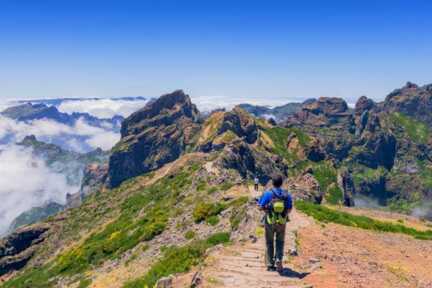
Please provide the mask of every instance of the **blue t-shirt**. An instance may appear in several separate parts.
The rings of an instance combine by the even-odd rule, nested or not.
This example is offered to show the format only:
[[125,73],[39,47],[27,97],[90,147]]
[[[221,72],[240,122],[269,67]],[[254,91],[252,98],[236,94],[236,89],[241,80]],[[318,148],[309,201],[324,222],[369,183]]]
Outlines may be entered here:
[[286,191],[280,188],[273,188],[269,190],[263,193],[263,194],[259,200],[258,205],[262,208],[266,208],[266,206],[271,203],[271,202],[274,196],[280,199],[285,199],[284,204],[287,210],[292,209],[292,198],[290,194]]

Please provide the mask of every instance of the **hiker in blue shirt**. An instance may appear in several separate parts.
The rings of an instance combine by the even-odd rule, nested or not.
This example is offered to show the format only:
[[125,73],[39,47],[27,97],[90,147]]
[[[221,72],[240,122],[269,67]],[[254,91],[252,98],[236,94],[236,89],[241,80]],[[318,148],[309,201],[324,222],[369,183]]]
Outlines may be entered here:
[[283,261],[285,233],[286,223],[288,216],[292,209],[292,197],[287,191],[281,188],[283,183],[283,177],[279,175],[274,175],[272,179],[273,188],[263,193],[258,203],[260,208],[266,212],[265,221],[266,256],[265,258],[268,271],[278,271],[280,274],[283,270],[282,259]]

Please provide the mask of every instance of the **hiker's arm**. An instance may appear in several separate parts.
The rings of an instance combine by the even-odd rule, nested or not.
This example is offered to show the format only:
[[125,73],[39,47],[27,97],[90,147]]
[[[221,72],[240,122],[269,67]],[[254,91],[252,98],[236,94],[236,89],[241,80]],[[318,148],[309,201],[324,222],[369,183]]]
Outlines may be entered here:
[[257,203],[259,207],[259,209],[265,211],[267,208],[268,203],[270,202],[271,198],[270,199],[268,193],[265,192],[260,198]]
[[287,215],[288,215],[292,212],[293,204],[292,198],[293,197],[289,196],[286,202],[287,202],[286,204],[288,208],[287,211]]

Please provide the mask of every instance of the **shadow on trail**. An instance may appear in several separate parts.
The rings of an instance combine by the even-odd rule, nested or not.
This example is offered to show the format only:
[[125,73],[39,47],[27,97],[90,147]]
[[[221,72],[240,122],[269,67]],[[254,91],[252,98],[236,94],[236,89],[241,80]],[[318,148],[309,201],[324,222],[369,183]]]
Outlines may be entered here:
[[311,273],[309,272],[298,272],[289,268],[285,267],[284,267],[283,271],[279,273],[279,275],[284,277],[295,278],[302,279]]

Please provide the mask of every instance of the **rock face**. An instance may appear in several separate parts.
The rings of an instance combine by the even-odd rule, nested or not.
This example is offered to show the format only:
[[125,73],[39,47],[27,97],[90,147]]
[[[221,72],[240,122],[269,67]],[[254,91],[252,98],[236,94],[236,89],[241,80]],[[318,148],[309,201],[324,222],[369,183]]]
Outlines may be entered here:
[[354,196],[356,192],[354,183],[352,175],[350,171],[346,170],[343,170],[338,176],[338,185],[341,190],[343,194],[343,199],[344,205],[350,207],[355,206],[354,197]]
[[289,187],[289,191],[292,192],[294,198],[297,199],[305,200],[313,202],[319,204],[322,202],[324,195],[324,191],[322,191],[319,183],[313,175],[313,169],[307,169],[293,180],[292,178],[288,185]]
[[374,169],[379,168],[377,167],[382,166],[389,170],[393,167],[395,159],[396,153],[396,146],[397,142],[395,136],[389,133],[381,132],[373,134],[369,134],[369,136],[364,139],[365,142],[363,146],[364,150],[355,155],[355,159],[360,163]]
[[273,155],[271,157],[254,149],[249,145],[243,142],[239,141],[226,146],[222,152],[222,155],[218,162],[225,169],[233,169],[239,172],[242,177],[252,179],[257,176],[261,183],[265,185],[271,178],[271,175],[275,173],[280,173],[283,175],[287,175],[287,167],[279,156]]
[[390,112],[399,112],[409,116],[413,117],[418,120],[426,123],[432,126],[432,84],[427,85],[420,87],[418,85],[408,82],[404,87],[395,90],[387,96],[383,104],[383,109]]
[[101,164],[93,163],[86,166],[84,170],[84,174],[80,190],[80,194],[81,198],[85,197],[97,190],[105,183],[108,172],[108,163]]
[[320,97],[319,99],[315,99],[305,102],[302,106],[300,111],[287,119],[287,124],[291,125],[296,124],[309,125],[317,127],[326,127],[340,124],[344,124],[350,121],[352,117],[352,113],[349,111],[347,103],[341,98]]
[[121,129],[121,140],[113,149],[109,162],[108,178],[107,182],[110,187],[116,187],[125,180],[158,168],[165,164],[178,158],[192,142],[195,135],[201,126],[197,123],[198,115],[198,111],[195,105],[191,104],[190,97],[180,90],[162,96],[158,99],[149,103],[143,108],[134,113],[123,121]]
[[45,225],[33,225],[35,226],[26,227],[18,230],[4,239],[0,240],[0,276],[15,270],[18,270],[25,266],[27,262],[31,259],[36,248],[35,245],[44,241],[45,234],[49,228]]
[[253,143],[257,140],[258,130],[255,120],[249,113],[238,107],[235,107],[232,111],[226,112],[221,111],[213,113],[206,121],[203,126],[199,140],[197,150],[207,152],[214,150],[221,150],[228,144],[237,140],[242,140],[249,144]]

